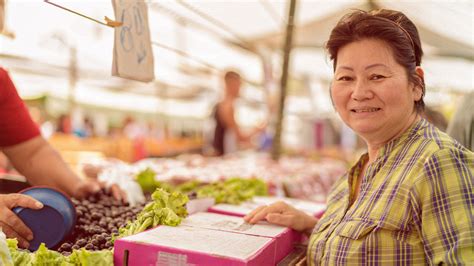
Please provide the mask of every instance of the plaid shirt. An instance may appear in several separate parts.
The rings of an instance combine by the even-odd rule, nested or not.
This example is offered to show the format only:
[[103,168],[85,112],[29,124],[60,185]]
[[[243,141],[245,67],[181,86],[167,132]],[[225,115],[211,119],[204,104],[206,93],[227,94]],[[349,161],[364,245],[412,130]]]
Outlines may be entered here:
[[362,166],[368,159],[367,154],[363,155],[355,166],[335,184],[328,198],[328,209],[316,226],[310,239],[307,258],[309,265],[436,265],[440,264],[474,265],[474,221],[473,217],[474,203],[473,186],[474,154],[422,118],[410,127],[403,135],[384,146],[375,162],[369,164],[362,179],[359,196],[351,206],[350,201],[355,189],[355,180]]

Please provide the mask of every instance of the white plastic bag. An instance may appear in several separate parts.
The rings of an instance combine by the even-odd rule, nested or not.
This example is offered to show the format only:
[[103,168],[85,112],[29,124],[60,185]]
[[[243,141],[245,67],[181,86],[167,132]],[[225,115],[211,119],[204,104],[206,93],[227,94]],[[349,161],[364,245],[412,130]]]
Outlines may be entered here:
[[112,167],[104,170],[99,174],[98,179],[99,181],[104,182],[106,186],[110,186],[113,184],[117,184],[126,194],[128,203],[132,206],[144,202],[145,198],[142,190],[140,186],[134,179],[137,171],[130,166],[124,165],[119,165],[116,167]]
[[1,226],[0,229],[0,266],[13,266],[13,263],[8,246],[6,240],[6,236],[3,232]]

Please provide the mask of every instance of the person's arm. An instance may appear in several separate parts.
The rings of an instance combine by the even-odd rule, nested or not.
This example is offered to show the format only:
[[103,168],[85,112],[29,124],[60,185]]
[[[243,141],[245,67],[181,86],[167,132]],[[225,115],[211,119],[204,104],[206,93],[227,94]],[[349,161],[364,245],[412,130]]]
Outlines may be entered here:
[[[83,180],[78,177],[63,160],[57,151],[40,135],[31,139],[12,146],[6,147],[3,150],[17,171],[24,175],[31,185],[36,185],[49,186],[60,189],[69,195],[78,198],[82,198],[100,190],[101,186],[95,179],[87,179]],[[117,200],[122,200],[126,201],[126,194],[116,185],[112,185],[110,189],[112,193]]]
[[263,124],[257,127],[249,134],[244,134],[240,129],[239,125],[236,123],[234,115],[234,108],[231,104],[227,103],[225,103],[220,107],[220,111],[218,107],[218,115],[219,115],[226,126],[235,132],[236,135],[239,141],[243,142],[247,142],[248,141],[254,136],[262,132],[265,128],[266,124]]
[[254,224],[260,221],[265,220],[270,223],[279,225],[289,227],[293,229],[304,233],[310,235],[313,229],[317,223],[318,219],[292,207],[284,202],[280,201],[275,203],[268,206],[262,206],[257,208],[243,218],[247,223]]
[[459,150],[451,150],[445,149],[437,152],[424,163],[424,168],[410,192],[415,223],[423,244],[428,264],[433,265],[474,265],[474,220],[473,216],[474,204],[473,183],[474,155],[468,152],[461,154]]
[[84,196],[83,194],[89,190],[96,190],[100,189],[96,183],[97,187],[85,188],[82,187],[82,181],[68,166],[54,148],[52,148],[46,140],[40,136],[38,136],[24,142],[2,149],[10,160],[12,164],[18,172],[25,176],[31,185],[41,185],[54,187],[63,191],[72,196]]
[[248,141],[250,139],[248,135],[243,134],[235,120],[234,113],[234,108],[232,104],[228,103],[223,103],[219,106],[218,110],[218,114],[227,128],[229,128],[234,132],[236,136],[239,141],[244,142]]

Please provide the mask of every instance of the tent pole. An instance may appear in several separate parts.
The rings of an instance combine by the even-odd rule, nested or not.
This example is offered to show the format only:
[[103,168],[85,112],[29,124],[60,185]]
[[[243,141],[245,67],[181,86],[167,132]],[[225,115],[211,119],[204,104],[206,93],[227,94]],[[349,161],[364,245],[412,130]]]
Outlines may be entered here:
[[278,110],[278,116],[274,138],[273,143],[272,157],[274,160],[278,160],[281,154],[282,148],[281,141],[281,137],[283,129],[284,109],[285,102],[287,91],[288,70],[290,58],[290,54],[292,47],[292,42],[294,22],[295,13],[296,5],[296,0],[291,0],[289,10],[286,31],[286,37],[284,49],[283,60],[283,64],[281,82],[281,87],[279,103]]
[[69,64],[69,83],[68,100],[68,104],[69,112],[71,115],[76,106],[76,102],[75,95],[76,85],[78,77],[77,58],[77,50],[75,46],[70,46],[69,49],[70,53]]

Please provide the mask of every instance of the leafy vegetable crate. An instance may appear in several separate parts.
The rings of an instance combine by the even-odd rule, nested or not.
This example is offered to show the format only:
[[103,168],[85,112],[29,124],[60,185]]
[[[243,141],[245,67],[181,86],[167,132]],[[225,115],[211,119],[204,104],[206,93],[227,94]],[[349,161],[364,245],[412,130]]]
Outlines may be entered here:
[[265,237],[215,230],[183,225],[177,227],[161,226],[141,233],[116,240],[114,247],[114,265],[118,266],[133,265],[204,265],[208,266],[217,265],[248,265],[252,266],[273,265],[277,264],[276,257],[276,239],[269,237]]
[[239,205],[223,204],[218,204],[213,206],[208,209],[209,212],[217,213],[235,216],[242,217],[246,215],[258,207],[264,205],[269,205],[278,201],[283,201],[294,207],[303,211],[310,215],[318,218],[322,216],[326,208],[326,204],[309,201],[296,199],[292,198],[274,197],[255,196],[253,200],[247,201]]

